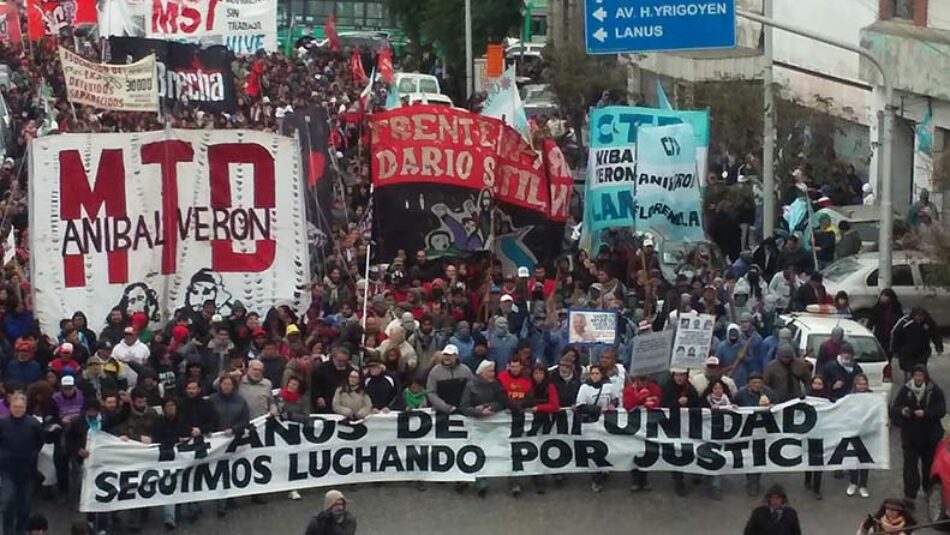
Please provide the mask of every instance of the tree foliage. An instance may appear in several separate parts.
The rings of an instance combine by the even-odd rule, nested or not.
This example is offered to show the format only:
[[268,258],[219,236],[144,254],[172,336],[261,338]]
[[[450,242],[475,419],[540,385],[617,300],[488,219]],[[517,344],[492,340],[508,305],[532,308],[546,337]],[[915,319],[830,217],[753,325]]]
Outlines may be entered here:
[[[465,75],[465,0],[387,0],[390,13],[399,20],[407,36],[420,51],[423,44],[432,44],[445,59],[450,77],[460,84]],[[520,0],[472,0],[472,11],[473,52],[476,58],[484,54],[487,44],[500,42],[520,26],[522,17]]]
[[[588,56],[581,43],[566,43],[559,45],[549,42],[543,51],[544,63],[543,77],[550,86],[557,102],[579,133],[588,109],[594,105],[605,90],[619,96],[626,95],[626,69],[619,66],[613,57]],[[578,139],[583,145],[584,140]]]

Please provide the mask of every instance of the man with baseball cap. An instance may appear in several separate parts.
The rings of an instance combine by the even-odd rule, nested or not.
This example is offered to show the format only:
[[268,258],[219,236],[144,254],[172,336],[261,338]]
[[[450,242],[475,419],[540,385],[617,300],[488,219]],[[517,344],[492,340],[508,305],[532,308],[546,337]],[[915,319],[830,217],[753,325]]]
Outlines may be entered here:
[[35,349],[35,342],[27,339],[21,338],[16,343],[14,348],[15,352],[15,359],[9,362],[6,368],[5,379],[8,381],[14,381],[24,385],[29,385],[41,379],[43,371],[42,366],[34,359]]
[[80,369],[79,363],[73,358],[74,350],[74,345],[68,342],[63,342],[54,352],[57,358],[53,360],[49,363],[49,368],[53,370],[60,376],[66,373],[73,375],[79,373]]
[[473,379],[474,375],[470,369],[459,362],[459,350],[454,344],[448,344],[442,349],[440,362],[433,367],[428,376],[426,384],[428,400],[431,406],[437,411],[443,413],[449,413],[455,411],[461,403],[461,396],[467,382]]

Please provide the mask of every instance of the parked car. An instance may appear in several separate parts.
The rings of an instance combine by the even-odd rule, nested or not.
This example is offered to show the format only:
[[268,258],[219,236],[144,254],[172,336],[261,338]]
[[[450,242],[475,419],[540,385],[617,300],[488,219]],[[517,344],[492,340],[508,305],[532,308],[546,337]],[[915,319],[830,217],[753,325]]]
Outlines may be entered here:
[[[950,289],[946,264],[921,253],[906,251],[896,251],[893,256],[892,287],[906,311],[919,305],[929,311],[939,327],[950,327]],[[878,284],[878,255],[874,253],[863,253],[837,261],[822,270],[825,288],[831,296],[842,290],[848,293],[854,319],[867,325],[871,309],[876,302],[881,289]]]
[[889,394],[891,387],[891,368],[884,351],[871,331],[858,322],[845,316],[830,314],[795,313],[779,316],[785,326],[792,331],[793,344],[814,368],[821,344],[830,338],[833,327],[841,327],[845,333],[845,339],[854,349],[855,360],[861,367],[868,377],[871,390]]
[[393,85],[400,97],[416,93],[435,94],[441,94],[442,92],[438,79],[434,76],[428,74],[399,72],[394,75]]
[[[948,520],[950,513],[948,506],[950,502],[950,435],[947,435],[938,445],[935,452],[930,474],[930,489],[927,496],[927,512],[928,520],[934,523]],[[941,531],[950,531],[950,523],[935,527]]]
[[[876,252],[878,248],[881,214],[881,209],[877,206],[855,205],[837,206],[824,208],[816,212],[816,216],[828,215],[834,227],[838,227],[841,221],[848,221],[858,233],[862,243],[861,252]],[[895,223],[900,217],[895,215]]]

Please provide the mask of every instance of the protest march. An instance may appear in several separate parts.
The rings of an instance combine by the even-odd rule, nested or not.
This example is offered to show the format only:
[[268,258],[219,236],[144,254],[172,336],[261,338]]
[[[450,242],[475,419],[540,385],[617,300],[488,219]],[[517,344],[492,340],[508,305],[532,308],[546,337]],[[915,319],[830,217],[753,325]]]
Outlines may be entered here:
[[[758,158],[730,162],[713,136],[711,111],[649,107],[614,94],[592,99],[579,119],[557,110],[526,114],[514,67],[497,73],[484,91],[450,106],[400,89],[396,72],[412,61],[390,45],[342,44],[333,14],[320,30],[327,37],[278,43],[278,0],[6,2],[0,26],[0,62],[10,72],[0,92],[11,117],[0,173],[0,232],[4,255],[0,301],[0,509],[4,534],[48,533],[50,520],[86,535],[215,528],[215,522],[261,504],[319,494],[327,501],[314,512],[307,534],[356,533],[356,517],[340,487],[406,484],[475,501],[500,493],[566,493],[565,479],[583,480],[583,492],[602,493],[622,475],[635,494],[667,481],[678,498],[699,493],[718,503],[734,484],[768,510],[754,512],[744,533],[802,533],[756,528],[760,512],[767,526],[792,526],[786,491],[772,480],[800,474],[814,500],[828,492],[864,498],[902,494],[889,508],[909,516],[919,491],[940,492],[931,476],[947,404],[927,362],[944,348],[933,316],[922,307],[902,308],[898,292],[882,287],[869,313],[858,318],[845,291],[828,292],[824,274],[862,249],[846,222],[833,229],[813,211],[833,201],[808,180],[804,157],[774,235],[763,235]],[[861,195],[839,174],[828,179],[841,205],[861,204]],[[415,74],[446,83],[444,68],[429,55]],[[877,475],[901,466],[903,488],[890,490]],[[901,449],[892,452],[891,431],[899,427]]]

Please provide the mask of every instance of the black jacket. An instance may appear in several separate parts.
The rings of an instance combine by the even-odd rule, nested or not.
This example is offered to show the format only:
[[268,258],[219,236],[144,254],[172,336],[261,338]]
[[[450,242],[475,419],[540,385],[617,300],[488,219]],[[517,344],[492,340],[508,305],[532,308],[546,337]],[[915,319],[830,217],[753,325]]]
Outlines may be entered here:
[[[901,436],[904,447],[918,445],[932,450],[941,439],[944,433],[941,422],[942,417],[946,414],[946,405],[944,393],[940,387],[932,382],[928,381],[925,386],[925,391],[920,402],[907,385],[903,385],[893,400],[890,408],[891,418],[901,429]],[[921,408],[924,412],[923,418],[918,418],[912,413]]]
[[[848,372],[836,359],[825,364],[821,371],[821,375],[824,380],[833,401],[841,398],[850,393],[853,389],[854,376],[863,373],[861,366],[855,362],[851,372]],[[840,389],[833,389],[834,385],[838,380],[842,381],[843,385]]]
[[898,357],[900,367],[902,371],[910,372],[918,365],[926,365],[931,355],[931,342],[937,349],[939,353],[943,351],[942,338],[933,319],[928,315],[921,324],[915,321],[908,315],[901,318],[894,327],[891,337],[891,354]]
[[178,443],[179,439],[183,437],[190,437],[191,427],[186,424],[182,419],[178,413],[175,418],[171,419],[166,416],[162,416],[155,421],[151,431],[151,439],[153,443],[165,446],[173,446]]
[[192,399],[185,397],[179,400],[178,409],[178,417],[189,430],[196,427],[200,429],[203,434],[209,434],[215,431],[217,426],[217,414],[215,408],[210,400],[200,397]]
[[402,391],[398,378],[388,372],[384,372],[383,374],[377,377],[369,376],[365,379],[364,387],[371,400],[374,409],[391,408]]
[[557,391],[560,407],[573,407],[581,384],[579,376],[576,372],[569,381],[565,381],[561,376],[556,369],[551,372],[551,381],[554,385]]
[[793,508],[787,506],[783,508],[780,515],[776,519],[767,505],[762,505],[753,510],[747,523],[744,530],[744,535],[801,535],[801,530],[797,513]]
[[306,530],[305,535],[355,535],[357,524],[355,518],[350,512],[346,511],[342,522],[336,522],[333,517],[331,511],[324,511],[313,517]]
[[[337,370],[332,362],[326,362],[321,364],[312,372],[311,385],[311,406],[313,410],[326,413],[332,412],[332,400],[336,389],[344,383],[350,371],[356,369],[349,365],[343,370]],[[317,403],[318,398],[323,398],[326,403],[326,408],[320,409]]]
[[[682,387],[677,385],[672,379],[662,387],[663,399],[663,407],[672,409],[689,408],[697,408],[702,406],[701,399],[695,388],[687,381]],[[683,396],[687,397],[687,402],[686,406],[680,406],[678,399]]]
[[44,442],[44,436],[41,423],[30,415],[26,415],[20,418],[9,417],[0,421],[0,474],[6,477],[11,477],[19,479],[32,477],[36,469],[38,456]]

